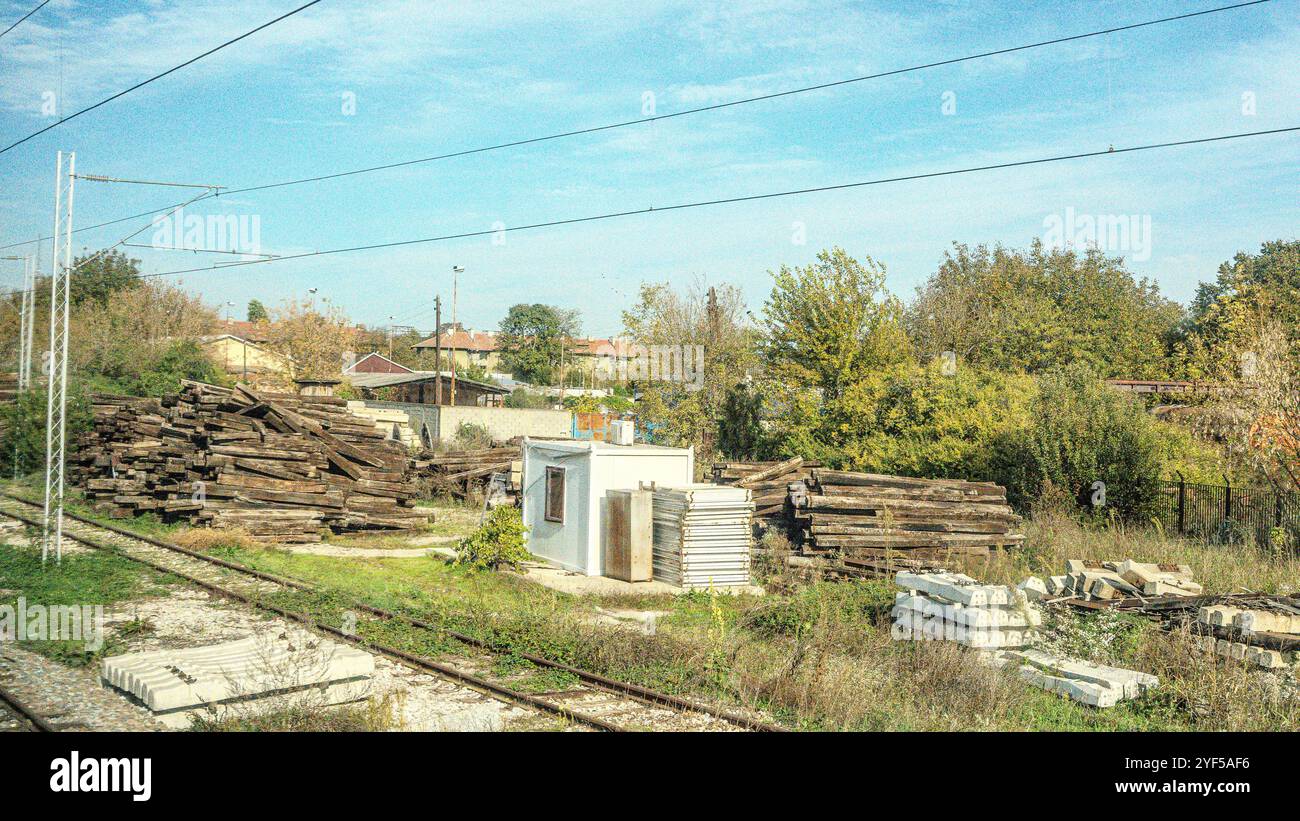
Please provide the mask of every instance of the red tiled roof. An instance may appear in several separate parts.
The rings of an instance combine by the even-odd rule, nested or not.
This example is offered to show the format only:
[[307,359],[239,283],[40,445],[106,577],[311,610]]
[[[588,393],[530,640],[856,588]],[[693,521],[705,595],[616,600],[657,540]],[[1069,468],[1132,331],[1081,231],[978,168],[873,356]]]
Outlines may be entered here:
[[[478,352],[489,352],[497,350],[498,346],[495,335],[489,332],[456,330],[452,332],[445,332],[441,334],[441,346],[445,349],[456,348],[454,349]],[[416,344],[413,348],[435,348],[437,343],[437,337],[433,336]]]
[[[575,338],[568,341],[567,350],[577,355],[630,357],[635,355],[639,347],[624,339],[595,338],[597,339]],[[491,352],[499,349],[496,335],[490,332],[457,330],[453,332],[444,332],[441,336],[441,344],[444,349],[452,348],[475,352]],[[413,348],[430,349],[435,347],[436,337],[431,337],[416,344]]]
[[234,320],[219,320],[217,324],[218,333],[234,335],[252,342],[264,342],[268,340],[267,326],[263,323]]
[[343,373],[412,373],[413,369],[396,362],[376,352],[371,352],[359,358],[348,368]]

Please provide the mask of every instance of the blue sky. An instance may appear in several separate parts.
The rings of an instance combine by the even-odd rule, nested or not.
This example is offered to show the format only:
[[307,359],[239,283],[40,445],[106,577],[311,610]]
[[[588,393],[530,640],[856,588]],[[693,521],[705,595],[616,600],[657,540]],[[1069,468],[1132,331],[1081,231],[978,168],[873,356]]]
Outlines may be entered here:
[[[639,117],[648,91],[660,113],[1227,4],[1227,0],[1033,3],[883,2],[440,3],[327,1],[126,97],[0,155],[0,245],[50,233],[55,150],[75,150],[80,173],[242,187],[395,161]],[[1275,0],[1262,5],[1129,32],[580,137],[318,183],[221,197],[187,212],[259,218],[261,251],[282,254],[411,239],[617,211],[1300,124],[1300,4]],[[1131,215],[1150,219],[1150,249],[1129,249],[1130,267],[1184,303],[1222,261],[1271,239],[1296,239],[1300,135],[1294,134],[666,213],[505,235],[205,271],[174,278],[215,305],[301,298],[313,287],[359,322],[432,325],[432,295],[451,301],[451,265],[462,265],[458,315],[467,326],[491,328],[514,302],[548,302],[579,309],[587,335],[615,334],[640,281],[735,283],[757,313],[770,287],[769,269],[803,264],[832,244],[886,265],[890,289],[907,299],[936,267],[953,241],[1028,246],[1052,215]],[[292,9],[298,2],[55,1],[0,40],[0,143],[7,144],[51,122],[41,105],[52,98],[69,113]],[[75,224],[88,225],[183,199],[179,190],[80,182]],[[132,248],[150,273],[211,264],[218,257]],[[108,245],[148,219],[77,235],[78,248]],[[31,0],[0,0],[0,19],[6,26],[36,4]],[[20,265],[0,261],[0,288],[19,283]],[[343,112],[347,93],[355,95],[355,114]]]

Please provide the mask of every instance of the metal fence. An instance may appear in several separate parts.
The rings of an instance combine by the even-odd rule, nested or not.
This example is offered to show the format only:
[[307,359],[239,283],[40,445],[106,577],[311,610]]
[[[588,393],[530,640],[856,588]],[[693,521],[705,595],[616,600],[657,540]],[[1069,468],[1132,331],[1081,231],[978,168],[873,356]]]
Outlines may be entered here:
[[1170,481],[1162,484],[1158,516],[1167,531],[1218,543],[1251,540],[1270,549],[1281,549],[1300,545],[1300,493],[1295,493]]

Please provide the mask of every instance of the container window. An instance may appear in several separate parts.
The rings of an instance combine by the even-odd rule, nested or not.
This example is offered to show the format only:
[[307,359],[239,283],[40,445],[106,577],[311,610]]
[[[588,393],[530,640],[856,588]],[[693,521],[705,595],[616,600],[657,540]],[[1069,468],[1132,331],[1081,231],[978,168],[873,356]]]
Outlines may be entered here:
[[544,517],[545,521],[563,523],[565,491],[565,469],[561,467],[550,466],[546,467],[546,495]]

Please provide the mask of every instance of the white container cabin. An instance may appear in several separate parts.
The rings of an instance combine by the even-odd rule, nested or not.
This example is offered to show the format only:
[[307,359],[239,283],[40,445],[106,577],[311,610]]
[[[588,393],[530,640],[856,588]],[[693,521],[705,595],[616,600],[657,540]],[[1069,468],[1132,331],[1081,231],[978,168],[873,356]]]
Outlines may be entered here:
[[641,484],[673,487],[691,484],[694,474],[694,450],[643,444],[619,445],[598,441],[523,440],[522,507],[523,524],[530,529],[526,537],[529,551],[566,569],[590,576],[603,576],[607,491],[637,489]]

